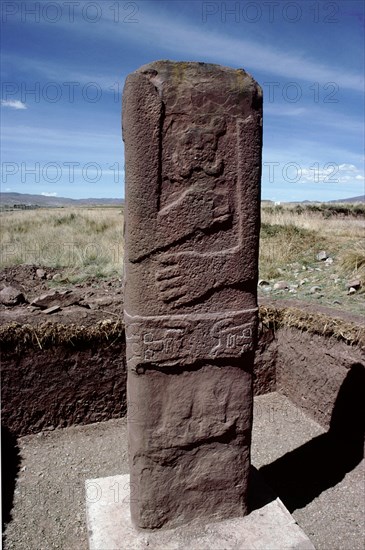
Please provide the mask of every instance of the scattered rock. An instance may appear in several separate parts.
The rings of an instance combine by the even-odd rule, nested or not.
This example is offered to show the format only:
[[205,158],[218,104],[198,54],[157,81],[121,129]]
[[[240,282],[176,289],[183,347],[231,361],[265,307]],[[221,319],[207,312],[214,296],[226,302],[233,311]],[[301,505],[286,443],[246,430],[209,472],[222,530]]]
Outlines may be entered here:
[[36,276],[40,279],[45,279],[47,276],[47,274],[45,270],[41,268],[40,268],[36,270]]
[[94,299],[90,300],[89,299],[85,300],[81,305],[90,309],[97,309],[105,307],[112,305],[114,301],[114,297],[112,296],[104,296],[100,297],[95,297]]
[[356,290],[360,289],[361,287],[361,280],[357,279],[355,280],[354,280],[347,282],[347,289],[354,288]]
[[325,261],[328,257],[326,251],[322,250],[317,253],[316,256],[317,261]]
[[348,294],[351,295],[356,293],[357,291],[354,287],[350,287],[348,291]]
[[305,279],[301,279],[299,282],[300,286],[302,286],[310,281],[309,280],[308,278],[304,278]]
[[62,279],[62,277],[60,273],[55,273],[57,274],[53,275],[52,280],[56,282],[59,281],[63,280]]
[[61,292],[55,291],[42,295],[34,299],[31,303],[31,305],[38,307],[42,309],[47,309],[55,305],[65,307],[73,305],[78,304],[80,300],[80,296],[74,292],[70,290],[66,290]]
[[10,306],[14,306],[26,302],[26,300],[22,292],[18,289],[14,287],[10,286],[5,286],[0,292],[0,301],[3,305]]
[[43,311],[44,314],[52,314],[56,312],[61,311],[61,307],[59,305],[55,305],[53,306],[48,308],[44,310]]
[[314,294],[322,290],[323,289],[319,286],[314,286],[312,287],[311,287],[309,291],[311,293],[309,294]]
[[325,260],[325,263],[327,266],[333,264],[333,260],[334,262],[333,258],[329,257]]
[[271,284],[267,281],[262,279],[258,281],[258,286],[262,287],[264,286],[268,286]]
[[287,290],[289,288],[289,284],[285,281],[278,281],[278,282],[274,284],[274,290]]
[[48,280],[52,280],[54,276],[51,274],[47,274],[46,279]]
[[293,293],[293,294],[297,293],[297,290],[295,288],[291,288],[289,291],[289,293]]

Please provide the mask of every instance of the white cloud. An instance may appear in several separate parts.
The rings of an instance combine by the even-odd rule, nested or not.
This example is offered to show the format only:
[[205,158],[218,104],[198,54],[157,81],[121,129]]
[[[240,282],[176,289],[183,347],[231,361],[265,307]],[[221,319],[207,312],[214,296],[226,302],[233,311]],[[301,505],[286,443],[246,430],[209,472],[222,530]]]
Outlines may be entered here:
[[19,100],[9,99],[11,100],[1,100],[1,106],[4,107],[12,108],[18,110],[23,110],[27,109],[27,108],[26,104]]
[[41,194],[42,196],[51,197],[55,197],[59,194],[56,192],[42,192]]
[[356,171],[357,169],[355,165],[354,164],[344,163],[339,165],[339,169],[345,171]]
[[[53,93],[57,93],[64,99],[73,102],[73,98],[84,97],[95,97],[100,90],[113,93],[115,97],[119,98],[127,75],[122,72],[98,73],[85,73],[77,69],[70,69],[69,64],[58,64],[56,68],[54,63],[32,57],[20,56],[13,54],[4,54],[2,58],[6,62],[22,71],[29,70],[49,80],[44,87],[40,86],[40,93],[47,97],[47,84],[52,84],[53,89],[49,90],[49,94]],[[23,82],[22,85],[26,91],[26,86]]]
[[318,162],[314,164],[310,167],[301,169],[301,176],[303,181],[308,182],[320,183],[322,182],[346,184],[351,183],[351,184],[355,181],[364,181],[364,176],[361,171],[354,164],[346,163],[338,164],[331,162],[321,166]]
[[[181,18],[177,21],[172,15],[156,14],[144,9],[143,14],[136,25],[116,25],[113,13],[106,10],[97,25],[91,25],[79,18],[74,18],[78,33],[88,36],[97,34],[101,36],[102,40],[117,43],[119,48],[126,45],[131,49],[133,42],[140,46],[144,44],[147,49],[152,45],[164,56],[166,51],[172,54],[202,61],[207,61],[241,67],[244,58],[244,68],[253,72],[262,71],[266,74],[272,74],[277,79],[281,77],[321,84],[334,83],[342,88],[363,92],[364,78],[362,73],[351,72],[344,66],[335,66],[321,61],[294,47],[289,50],[270,45],[263,44],[258,40],[242,37],[231,36],[226,33],[214,31]],[[61,67],[61,75],[81,83],[96,82],[104,89],[113,89],[115,75],[100,74],[92,76]],[[42,61],[31,59],[32,66],[56,81],[60,81],[60,69]],[[59,20],[59,26],[69,29],[69,23],[65,20]]]
[[264,115],[281,116],[295,117],[305,115],[303,116],[308,116],[308,109],[301,107],[296,107],[288,105],[278,104],[269,104],[264,104]]
[[20,143],[26,143],[27,147],[35,145],[39,146],[52,144],[55,147],[63,146],[74,151],[76,143],[78,150],[86,148],[90,151],[91,148],[96,149],[100,152],[101,148],[107,148],[116,143],[119,145],[121,141],[121,134],[116,132],[116,129],[109,133],[97,132],[96,127],[94,132],[83,131],[67,129],[63,130],[46,127],[22,125],[15,126],[4,126],[2,129],[2,138],[9,143],[15,142],[18,148]]
[[175,54],[197,60],[216,62],[241,67],[243,58],[246,70],[253,71],[261,71],[281,77],[303,81],[316,82],[323,84],[331,82],[339,85],[344,88],[363,92],[364,76],[360,73],[349,72],[345,67],[329,65],[309,56],[303,51],[288,50],[266,45],[248,38],[237,38],[217,31],[203,30],[202,26],[193,25],[185,21],[178,21],[170,17],[146,13],[138,25],[116,27],[112,20],[112,14],[107,14],[110,19],[109,25],[104,18],[103,24],[92,30],[103,34],[103,39],[118,41],[123,40],[134,41],[138,43],[153,44],[161,50],[167,50]]
[[264,103],[264,116],[291,117],[301,117],[301,124],[307,124],[313,129],[316,125],[321,132],[325,128],[333,128],[340,129],[342,133],[347,132],[345,133],[362,136],[364,130],[362,121],[352,116],[346,115],[336,110],[335,117],[332,111],[323,109],[321,106],[301,107],[294,105],[287,105],[284,103],[270,103]]

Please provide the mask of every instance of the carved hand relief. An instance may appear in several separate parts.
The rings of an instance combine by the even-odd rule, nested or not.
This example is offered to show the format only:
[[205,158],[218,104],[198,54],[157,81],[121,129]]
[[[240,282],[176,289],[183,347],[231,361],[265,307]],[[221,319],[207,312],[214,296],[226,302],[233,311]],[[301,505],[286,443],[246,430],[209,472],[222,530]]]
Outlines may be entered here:
[[192,252],[183,252],[174,254],[161,254],[159,261],[159,267],[156,272],[156,282],[159,298],[168,304],[170,302],[177,307],[184,305],[202,296],[213,287],[213,283],[210,262],[210,256],[205,256]]
[[[238,174],[236,194],[234,198],[236,203],[237,229],[233,237],[232,246],[217,252],[200,253],[194,250],[174,253],[167,251],[160,253],[155,276],[157,290],[159,299],[177,309],[202,297],[212,290],[239,283],[250,278],[250,268],[246,273],[242,266],[245,264],[244,251],[244,223],[241,208],[243,192],[240,174]],[[232,219],[233,215],[229,200],[229,190],[224,179],[209,177],[204,169],[204,181],[182,190],[176,199],[162,208],[158,214],[160,224],[164,224],[177,239],[187,236],[198,229],[204,230],[208,228],[220,230],[220,225]],[[219,135],[227,130],[225,124],[220,123],[219,129],[206,152],[199,139],[204,132],[200,131],[195,135],[195,143],[201,144],[201,153],[197,157],[200,168],[208,158],[212,163],[218,160],[210,154],[216,150]],[[243,125],[246,121],[238,120],[236,124],[238,144]],[[236,159],[239,170],[243,160],[237,143]],[[194,165],[192,162],[188,167],[191,175]],[[190,151],[195,155],[195,150],[193,146]]]
[[[188,236],[198,230],[205,230],[217,224],[221,224],[231,218],[231,211],[227,190],[212,188],[211,183],[203,181],[184,189],[175,199],[165,206],[161,208],[158,214],[158,227],[161,233],[163,233],[163,228],[168,228],[176,241]],[[163,236],[160,243],[163,247]]]

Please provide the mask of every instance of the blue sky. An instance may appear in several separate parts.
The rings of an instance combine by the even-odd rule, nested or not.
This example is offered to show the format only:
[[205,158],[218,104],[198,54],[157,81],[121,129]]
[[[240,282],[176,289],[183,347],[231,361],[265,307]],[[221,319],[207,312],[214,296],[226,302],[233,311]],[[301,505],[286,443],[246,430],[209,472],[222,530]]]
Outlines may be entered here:
[[260,83],[264,93],[264,139],[262,185],[262,198],[276,201],[329,200],[361,195],[364,191],[364,6],[362,1],[340,0],[333,2],[311,0],[290,2],[277,0],[208,2],[168,0],[104,1],[2,1],[1,109],[2,129],[1,191],[46,194],[76,198],[97,197],[124,197],[124,156],[120,125],[121,95],[126,75],[146,63],[160,59],[205,61],[245,69]]

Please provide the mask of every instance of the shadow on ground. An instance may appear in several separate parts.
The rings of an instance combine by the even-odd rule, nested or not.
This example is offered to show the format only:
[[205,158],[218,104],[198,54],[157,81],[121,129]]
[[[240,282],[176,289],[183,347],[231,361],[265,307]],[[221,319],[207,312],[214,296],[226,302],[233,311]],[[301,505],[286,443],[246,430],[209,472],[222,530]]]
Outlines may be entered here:
[[260,468],[259,472],[267,483],[276,493],[290,512],[304,507],[324,491],[340,482],[344,476],[358,465],[364,456],[365,408],[365,367],[359,363],[355,363],[350,369],[338,393],[331,417],[330,427],[327,433],[318,436],[296,449],[288,453],[271,463]]
[[16,480],[19,470],[21,459],[16,436],[5,427],[2,427],[1,432],[1,470],[2,488],[1,492],[2,502],[2,531],[12,518],[11,513],[13,505],[14,492],[15,488]]

